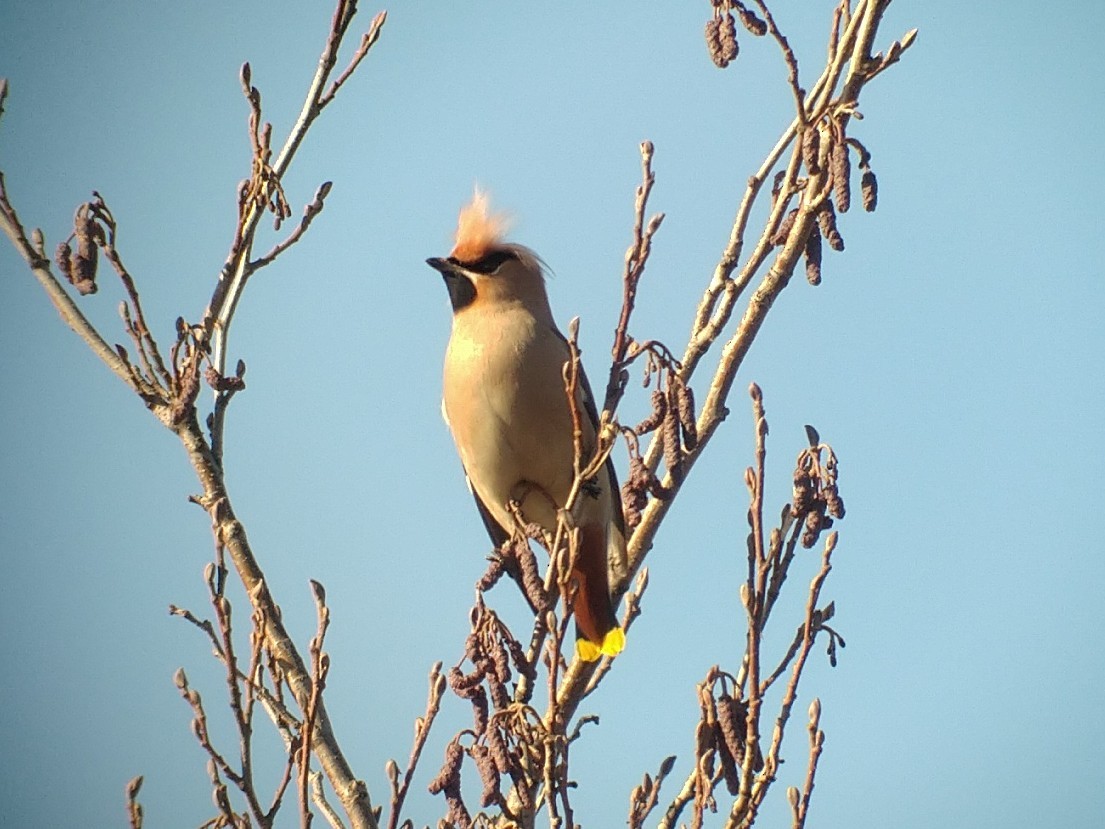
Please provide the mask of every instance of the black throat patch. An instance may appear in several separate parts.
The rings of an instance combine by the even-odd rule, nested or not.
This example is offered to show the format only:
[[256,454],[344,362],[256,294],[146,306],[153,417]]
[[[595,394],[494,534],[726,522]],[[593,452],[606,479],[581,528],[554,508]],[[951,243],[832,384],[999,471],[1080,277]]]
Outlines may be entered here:
[[448,272],[443,275],[454,313],[458,312],[473,303],[476,298],[476,289],[472,281],[462,273]]

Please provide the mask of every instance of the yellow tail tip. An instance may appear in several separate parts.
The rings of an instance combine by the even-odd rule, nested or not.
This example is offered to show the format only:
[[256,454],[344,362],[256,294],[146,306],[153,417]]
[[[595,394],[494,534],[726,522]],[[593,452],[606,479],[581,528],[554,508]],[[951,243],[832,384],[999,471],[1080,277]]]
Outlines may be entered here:
[[605,635],[600,645],[582,637],[576,640],[576,654],[582,660],[588,662],[596,661],[603,655],[613,657],[620,653],[625,647],[625,633],[619,628],[614,628]]

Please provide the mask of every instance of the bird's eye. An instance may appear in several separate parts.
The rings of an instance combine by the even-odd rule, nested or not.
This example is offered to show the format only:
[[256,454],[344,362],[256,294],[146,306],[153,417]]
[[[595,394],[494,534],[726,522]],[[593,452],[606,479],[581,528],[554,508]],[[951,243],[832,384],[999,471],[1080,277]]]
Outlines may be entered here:
[[478,260],[472,263],[465,263],[464,267],[468,270],[478,273],[485,274],[493,274],[504,262],[517,258],[513,251],[505,250],[493,250]]

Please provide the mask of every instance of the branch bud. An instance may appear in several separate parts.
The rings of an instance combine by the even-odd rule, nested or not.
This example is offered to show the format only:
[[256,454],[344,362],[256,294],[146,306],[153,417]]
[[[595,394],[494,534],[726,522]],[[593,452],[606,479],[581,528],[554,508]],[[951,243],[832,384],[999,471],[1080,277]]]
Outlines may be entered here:
[[661,764],[658,775],[657,782],[658,782],[668,775],[671,771],[676,760],[676,755],[670,755]]

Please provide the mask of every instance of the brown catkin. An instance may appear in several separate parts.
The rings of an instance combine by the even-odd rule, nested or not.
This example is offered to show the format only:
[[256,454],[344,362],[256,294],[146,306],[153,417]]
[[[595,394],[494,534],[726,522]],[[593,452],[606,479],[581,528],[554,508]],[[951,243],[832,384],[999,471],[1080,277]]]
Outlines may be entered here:
[[839,252],[844,250],[844,242],[838,228],[835,210],[831,199],[826,199],[817,215],[818,223],[822,234],[832,249]]
[[769,241],[774,246],[781,246],[785,244],[797,217],[798,209],[793,209],[786,214],[780,223],[776,231]]
[[536,559],[528,544],[520,539],[514,548],[522,577],[522,587],[530,604],[542,614],[550,608],[549,598],[544,588],[544,583],[538,571]]
[[471,816],[462,799],[459,787],[454,791],[445,791],[447,805],[446,820],[447,825],[456,829],[471,829],[472,823]]
[[690,387],[680,381],[676,386],[677,408],[685,447],[691,452],[697,447],[697,429],[693,391]]
[[501,796],[500,787],[500,775],[490,754],[490,750],[486,746],[478,744],[472,747],[471,754],[481,778],[483,785],[480,802],[481,807],[488,807],[498,802]]
[[803,161],[810,175],[817,175],[820,171],[819,155],[820,147],[820,131],[813,125],[809,125],[803,134],[802,152],[803,156]]
[[428,789],[431,794],[437,794],[447,790],[459,791],[460,775],[460,769],[463,758],[463,748],[458,742],[452,742],[446,747],[443,765],[438,774],[429,784]]
[[71,246],[66,242],[62,242],[57,246],[55,254],[55,261],[59,270],[71,284],[73,280],[70,267],[70,258],[72,254]]
[[92,216],[91,205],[87,203],[78,209],[74,224],[74,234],[77,245],[76,253],[70,256],[70,281],[82,296],[97,292],[97,287],[95,282],[98,258],[98,241],[103,241],[103,231]]
[[840,496],[836,485],[832,484],[824,488],[823,494],[827,510],[830,515],[837,519],[843,519],[845,515],[845,509],[843,501]]
[[812,508],[815,498],[815,491],[808,472],[800,466],[794,471],[793,480],[791,515],[795,518],[799,518]]
[[713,17],[706,22],[705,31],[705,38],[707,47],[712,61],[720,68],[725,68],[729,63],[723,56],[720,34],[721,23],[718,17]]
[[470,674],[464,674],[459,667],[453,666],[445,676],[451,689],[459,696],[470,699],[480,687],[483,677],[482,672],[476,671]]
[[736,37],[736,32],[735,21],[731,14],[727,12],[722,17],[720,23],[720,31],[719,36],[722,56],[726,64],[736,59],[739,53],[739,44]]
[[847,213],[850,207],[850,160],[847,142],[842,139],[833,144],[831,156],[831,168],[836,206],[840,213]]
[[636,426],[633,431],[638,435],[643,435],[653,431],[662,423],[667,412],[667,399],[662,390],[656,389],[652,391],[651,400],[652,410],[649,415]]
[[494,665],[495,677],[500,683],[506,683],[510,681],[512,677],[509,662],[509,656],[504,642],[500,638],[489,652]]
[[876,210],[878,197],[878,186],[877,179],[873,171],[868,168],[863,171],[861,182],[861,191],[863,207],[865,211],[872,212]]
[[[812,548],[816,543],[822,528],[822,513],[821,509],[814,509],[806,514],[804,530],[801,537],[802,546],[807,549]],[[823,505],[819,505],[823,510]]]
[[534,810],[534,805],[533,794],[523,775],[519,771],[511,775],[514,783],[513,793],[517,798],[523,813]]
[[511,636],[507,641],[507,647],[516,670],[522,675],[528,677],[531,681],[535,679],[537,675],[536,667],[528,660],[520,643]]
[[638,456],[631,456],[630,461],[630,467],[626,482],[622,486],[621,493],[624,515],[628,529],[633,531],[640,522],[641,513],[647,505],[649,476],[643,460]]
[[496,556],[490,560],[488,568],[478,581],[476,585],[478,591],[483,592],[487,592],[496,585],[506,571],[502,557]]
[[741,8],[738,13],[742,23],[747,30],[755,36],[760,37],[765,35],[768,29],[766,22],[747,9]]
[[821,273],[822,251],[821,236],[817,228],[811,228],[805,247],[805,263],[807,280],[813,286],[819,285],[821,281]]
[[473,632],[466,637],[465,644],[465,656],[474,663],[478,662],[482,655],[482,647],[478,635]]
[[680,441],[680,428],[678,415],[669,408],[668,416],[664,420],[662,432],[663,436],[663,454],[666,467],[674,482],[679,483],[682,479],[682,449]]
[[509,774],[512,767],[511,759],[507,743],[500,730],[493,727],[486,730],[487,745],[496,768],[502,774]]
[[97,293],[97,286],[95,281],[97,266],[98,252],[96,246],[91,246],[89,255],[85,255],[79,251],[71,255],[68,277],[73,285],[82,296]]
[[727,694],[723,693],[717,698],[716,705],[720,731],[727,749],[737,764],[742,763],[745,749],[745,721],[746,713],[743,705]]
[[480,674],[482,678],[492,681],[494,677],[494,666],[486,653],[482,652],[474,661],[476,672]]
[[488,687],[490,688],[490,693],[492,703],[496,711],[501,711],[507,709],[510,705],[512,701],[510,694],[505,685],[497,681],[493,677],[489,677]]
[[717,748],[717,755],[719,759],[728,792],[734,796],[739,795],[740,777],[737,767],[739,761],[733,757],[719,729],[716,736]]
[[482,686],[478,686],[474,689],[474,693],[469,697],[473,707],[473,731],[477,734],[482,734],[486,731],[489,720],[489,712],[487,695]]

